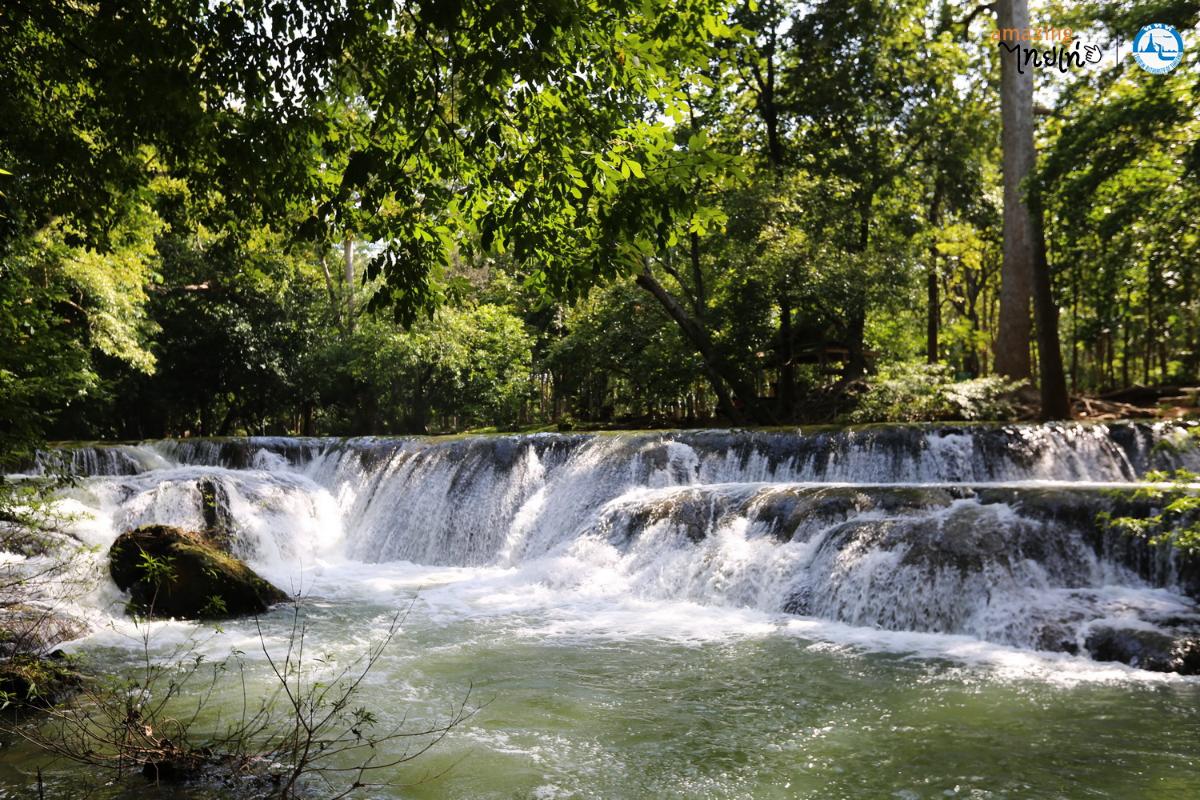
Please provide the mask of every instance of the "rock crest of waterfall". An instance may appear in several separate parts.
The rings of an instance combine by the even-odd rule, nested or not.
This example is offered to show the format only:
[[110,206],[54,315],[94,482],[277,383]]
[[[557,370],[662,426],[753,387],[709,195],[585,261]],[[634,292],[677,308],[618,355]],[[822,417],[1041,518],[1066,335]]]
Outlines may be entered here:
[[1122,502],[1135,481],[1150,469],[1200,468],[1196,451],[1172,446],[1189,438],[1182,424],[895,427],[783,432],[703,431],[612,434],[542,434],[445,439],[415,438],[179,440],[63,448],[41,454],[27,472],[65,471],[84,477],[66,501],[88,512],[79,537],[98,545],[139,524],[160,524],[199,529],[219,524],[236,553],[285,588],[315,563],[330,559],[377,564],[392,562],[528,570],[533,582],[580,586],[600,575],[624,594],[816,617],[864,627],[970,636],[1023,648],[1089,653],[1089,643],[1129,634],[1160,636],[1167,652],[1200,629],[1192,597],[1200,595],[1200,573],[1195,564],[1097,526],[1096,513]]

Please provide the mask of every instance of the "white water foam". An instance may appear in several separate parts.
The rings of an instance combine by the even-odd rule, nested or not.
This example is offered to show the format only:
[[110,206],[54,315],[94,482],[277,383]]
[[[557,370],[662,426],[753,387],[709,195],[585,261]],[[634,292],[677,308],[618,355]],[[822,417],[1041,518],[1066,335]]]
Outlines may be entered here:
[[[1196,614],[1192,603],[1176,591],[1152,585],[1128,568],[1101,555],[1079,529],[1024,509],[1025,494],[1055,490],[1099,492],[1124,485],[1145,463],[1147,448],[1122,448],[1102,425],[1012,429],[1000,441],[1008,449],[990,461],[985,455],[1000,445],[979,434],[950,430],[891,441],[877,434],[853,433],[819,443],[721,432],[585,437],[532,436],[468,440],[249,441],[236,450],[217,443],[163,443],[123,448],[124,459],[94,457],[80,461],[106,474],[86,479],[62,499],[80,539],[102,551],[121,530],[152,522],[200,529],[205,523],[201,486],[219,487],[238,553],[278,586],[336,600],[404,601],[419,589],[422,605],[431,616],[509,618],[520,636],[661,636],[682,641],[787,633],[869,650],[918,653],[1010,669],[1012,664],[1109,677],[1138,672],[1073,656],[1032,653],[1051,635],[1077,647],[1097,625],[1155,626],[1151,620]],[[121,596],[102,579],[82,604],[118,618]],[[143,466],[137,474],[120,474],[130,462]]]

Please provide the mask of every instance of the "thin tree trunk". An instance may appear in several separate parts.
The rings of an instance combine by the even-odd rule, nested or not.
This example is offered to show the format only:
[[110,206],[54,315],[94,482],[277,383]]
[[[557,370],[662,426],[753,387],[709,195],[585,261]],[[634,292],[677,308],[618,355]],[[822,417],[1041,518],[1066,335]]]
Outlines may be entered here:
[[[1035,163],[1033,147],[1033,74],[1029,68],[1019,68],[1023,48],[1020,42],[1015,43],[1015,51],[1001,41],[1001,102],[1004,199],[1003,212],[1003,261],[1001,275],[1000,306],[994,363],[996,372],[1014,379],[1028,379],[1031,375],[1030,349],[1032,328],[1030,318],[1034,262],[1034,232],[1021,184],[1033,171]],[[1026,30],[1029,26],[1028,0],[999,0],[997,9],[999,29]]]
[[[971,323],[971,330],[973,334],[972,343],[963,362],[964,372],[971,378],[978,378],[983,370],[979,350],[974,343],[981,329],[979,315],[973,304],[969,312],[968,318]],[[985,357],[987,348],[983,348]]]
[[1071,324],[1071,364],[1070,368],[1071,390],[1080,394],[1079,355],[1080,344],[1079,339],[1079,319],[1081,284],[1081,279],[1079,273],[1079,259],[1075,258],[1072,271],[1072,301]]
[[729,392],[741,400],[753,421],[762,424],[770,424],[774,419],[761,409],[752,385],[725,364],[718,354],[707,331],[692,316],[649,272],[641,272],[636,277],[636,283],[654,297],[679,327],[681,331],[700,354],[720,408],[734,424],[742,424],[743,416],[736,406]]
[[[940,309],[938,263],[938,253],[935,239],[930,245],[930,260],[927,277],[927,338],[926,355],[928,364],[937,364],[939,357],[939,335]],[[942,184],[940,178],[936,181],[930,207],[929,220],[931,227],[939,225]]]
[[[705,313],[707,303],[700,248],[700,239],[698,233],[693,231],[690,235],[689,242],[689,258],[692,271],[693,283],[693,292],[692,301],[695,314],[702,319]],[[686,287],[681,287],[686,293]]]
[[354,243],[352,238],[347,237],[344,243],[344,253],[346,288],[347,293],[346,298],[346,327],[349,332],[353,333],[355,325],[354,304],[355,278],[354,269]]
[[1123,388],[1128,388],[1131,384],[1130,370],[1131,352],[1131,327],[1132,315],[1129,311],[1132,302],[1131,289],[1126,286],[1124,307],[1126,310],[1121,321],[1122,329],[1122,342],[1121,361],[1122,383]]
[[1184,344],[1187,354],[1184,361],[1183,370],[1184,375],[1191,379],[1195,379],[1200,365],[1200,318],[1200,313],[1194,313],[1197,306],[1194,290],[1194,281],[1191,270],[1183,270],[1183,298],[1184,308],[1193,309],[1191,313],[1184,313]]
[[926,353],[927,363],[932,365],[938,363],[939,357],[939,290],[935,260],[931,260],[927,283],[927,340]]
[[1153,360],[1154,339],[1158,324],[1156,311],[1158,290],[1157,270],[1154,266],[1154,259],[1150,257],[1147,279],[1145,326],[1143,357],[1143,383],[1147,386],[1151,385],[1151,371]]
[[[847,359],[844,365],[842,379],[846,382],[860,378],[867,373],[867,365],[865,347],[865,337],[867,290],[861,286],[858,295],[854,298],[848,311],[846,346],[848,350]],[[874,188],[862,192],[859,201],[859,239],[857,251],[865,256],[868,251]]]
[[791,324],[792,311],[790,298],[785,288],[779,295],[780,316],[779,334],[780,338],[779,363],[779,415],[782,420],[789,420],[793,418],[796,406],[795,391],[795,366],[793,362],[793,336]]
[[750,64],[750,70],[755,85],[757,106],[766,131],[766,154],[769,166],[777,179],[782,174],[784,155],[779,122],[779,109],[776,99],[776,72],[775,57],[778,44],[777,21],[778,8],[774,2],[767,4],[767,12],[770,19],[767,43],[763,54],[765,62],[765,74],[753,59]]
[[323,273],[329,299],[334,316],[335,325],[340,328],[342,326],[340,305],[329,268],[326,255],[323,248],[320,258],[320,263]]

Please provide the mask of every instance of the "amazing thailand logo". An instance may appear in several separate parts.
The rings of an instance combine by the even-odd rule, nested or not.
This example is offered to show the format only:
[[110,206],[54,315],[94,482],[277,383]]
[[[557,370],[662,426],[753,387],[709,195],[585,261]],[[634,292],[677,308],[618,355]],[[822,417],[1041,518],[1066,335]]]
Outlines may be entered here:
[[1184,45],[1182,37],[1173,26],[1160,23],[1154,23],[1145,26],[1139,31],[1133,42],[1133,52],[1136,62],[1145,70],[1154,74],[1163,74],[1169,72],[1182,60]]

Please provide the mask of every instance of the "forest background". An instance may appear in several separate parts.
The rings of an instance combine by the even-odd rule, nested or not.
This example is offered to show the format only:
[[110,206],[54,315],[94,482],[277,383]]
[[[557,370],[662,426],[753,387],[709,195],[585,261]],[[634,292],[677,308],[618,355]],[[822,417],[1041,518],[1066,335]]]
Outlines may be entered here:
[[[1147,22],[1169,23],[1193,40],[1200,3],[1043,3],[1031,13],[1023,1],[978,6],[942,0],[543,2],[210,2],[86,3],[13,0],[0,13],[0,444],[11,455],[39,440],[249,434],[381,434],[523,429],[1068,416],[1103,409],[1149,409],[1164,396],[1195,405],[1186,388],[1200,383],[1200,48],[1190,44],[1174,71],[1151,75],[1128,55],[1130,39]],[[1093,67],[1012,72],[991,32],[1032,23],[1071,29],[1109,54]]]

